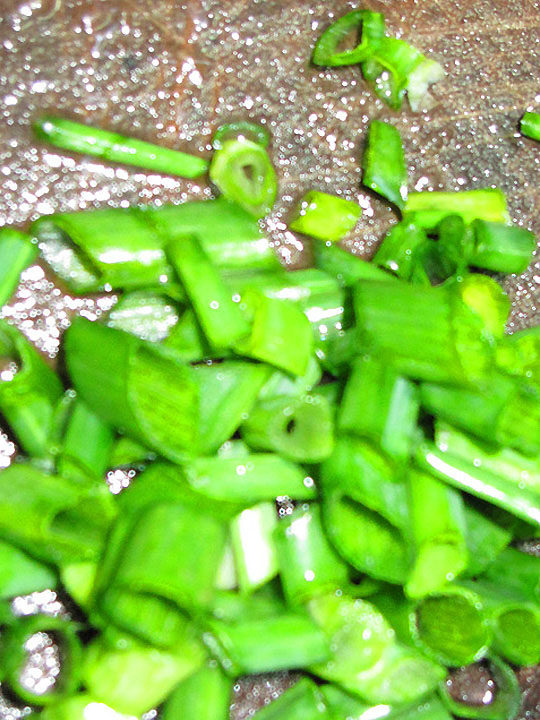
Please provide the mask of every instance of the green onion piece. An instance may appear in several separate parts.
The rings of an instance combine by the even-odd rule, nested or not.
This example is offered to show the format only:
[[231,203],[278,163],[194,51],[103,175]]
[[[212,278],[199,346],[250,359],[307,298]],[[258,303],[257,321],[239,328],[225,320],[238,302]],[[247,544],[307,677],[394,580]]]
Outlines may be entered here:
[[382,360],[392,362],[400,372],[414,379],[437,379],[442,382],[466,384],[485,377],[486,370],[492,362],[492,349],[489,335],[485,331],[481,318],[464,303],[453,288],[439,287],[425,287],[403,283],[362,280],[355,285],[355,312],[357,323],[357,345],[363,351],[374,350]]
[[45,708],[42,712],[40,716],[43,720],[86,720],[93,717],[105,718],[108,720],[133,720],[133,716],[119,713],[109,706],[99,701],[85,693],[80,693],[69,698],[65,698],[54,704]]
[[264,147],[256,142],[245,139],[225,140],[220,149],[216,150],[212,159],[209,172],[212,181],[227,199],[237,204],[251,214],[258,218],[265,216],[271,211],[275,200],[277,189],[277,178],[269,157]]
[[0,321],[0,360],[7,360],[8,364],[0,376],[0,410],[13,430],[25,452],[30,456],[45,458],[50,454],[50,438],[54,423],[55,409],[61,399],[63,391],[61,381],[23,334],[5,321]]
[[447,261],[438,243],[430,239],[428,239],[417,247],[413,254],[411,266],[410,282],[422,285],[437,285],[448,279],[455,272],[455,267]]
[[263,586],[250,595],[243,595],[237,592],[225,591],[217,591],[209,608],[211,616],[225,623],[234,623],[246,621],[257,621],[278,616],[286,610],[281,589],[276,581]]
[[527,379],[538,387],[540,386],[540,328],[536,326],[518,331],[510,335],[504,335],[499,341],[496,353],[496,359],[499,366],[508,374],[520,376]]
[[315,340],[315,353],[323,368],[333,372],[332,368],[336,361],[332,359],[334,342],[339,341],[344,334],[344,330],[350,322],[352,311],[349,295],[343,290],[339,289],[336,291],[323,294],[314,297],[304,306],[304,312],[310,321]]
[[415,250],[428,240],[423,229],[417,227],[413,220],[409,222],[401,222],[391,228],[384,238],[373,259],[374,264],[391,271],[403,279],[408,280],[412,273]]
[[513,720],[518,717],[521,703],[521,692],[514,671],[492,653],[487,659],[488,667],[494,679],[495,688],[492,701],[485,704],[470,704],[454,699],[448,690],[453,681],[440,682],[440,695],[447,708],[455,716],[463,718],[486,720]]
[[512,538],[511,533],[480,510],[475,509],[470,503],[466,503],[464,507],[466,524],[466,534],[465,538],[468,550],[468,563],[463,575],[467,577],[474,577],[485,571],[510,542]]
[[60,570],[60,576],[63,585],[73,599],[80,607],[85,609],[89,608],[97,572],[97,563],[92,561],[86,562],[77,562],[64,565]]
[[183,238],[177,238],[169,244],[167,249],[168,255],[192,303],[203,330],[211,346],[218,348],[232,346],[249,333],[250,327],[239,305],[232,300],[230,293],[219,272],[195,236],[188,236]]
[[540,113],[532,112],[526,112],[520,122],[520,129],[522,134],[528,137],[536,140],[540,140]]
[[417,226],[429,230],[434,230],[447,215],[459,215],[467,225],[476,220],[503,223],[508,222],[508,215],[505,194],[499,189],[493,188],[454,192],[414,192],[410,193],[403,211],[405,221],[414,214],[414,221]]
[[492,375],[487,385],[476,390],[472,390],[425,383],[421,387],[421,402],[424,407],[441,419],[492,444],[511,447],[527,455],[534,456],[540,452],[540,396],[533,386],[529,386],[503,375]]
[[204,158],[167,148],[109,131],[91,127],[87,125],[51,115],[44,115],[33,124],[33,129],[37,138],[54,146],[66,150],[94,156],[112,162],[117,162],[180,177],[194,178],[206,173],[208,163]]
[[0,598],[3,599],[56,587],[57,582],[57,575],[51,568],[36,561],[16,547],[4,542],[0,542]]
[[310,678],[303,677],[291,688],[287,690],[275,700],[257,712],[255,716],[256,720],[331,720],[326,711],[325,704],[317,686]]
[[155,459],[156,454],[152,451],[128,437],[120,436],[113,444],[110,457],[110,466],[113,468],[121,466],[126,466],[139,464],[143,464],[145,461]]
[[391,279],[390,275],[382,270],[373,262],[369,262],[328,241],[324,243],[314,243],[315,266],[337,280],[341,287],[351,287],[358,279],[369,279],[382,280]]
[[57,462],[58,470],[63,477],[72,479],[76,481],[101,480],[109,464],[114,437],[113,431],[109,425],[104,422],[78,398],[74,404],[64,435],[61,452]]
[[274,531],[277,526],[277,515],[274,503],[266,501],[244,510],[231,521],[230,528],[232,546],[240,591],[244,593],[250,593],[274,578],[279,571],[277,554],[273,538]]
[[333,446],[333,425],[330,407],[325,399],[318,395],[307,395],[300,397],[277,397],[262,401],[253,409],[249,417],[242,427],[242,436],[249,446],[255,449],[268,450],[278,453],[287,459],[299,462],[321,462],[331,454]]
[[470,264],[470,260],[474,247],[474,234],[471,227],[466,225],[462,217],[458,215],[447,215],[442,219],[437,228],[438,238],[437,244],[439,249],[441,259],[441,263],[446,269],[449,275],[456,274],[461,275],[466,272],[466,266]]
[[187,480],[195,491],[216,500],[228,500],[248,505],[286,495],[297,500],[313,499],[316,495],[313,481],[300,467],[278,455],[267,453],[250,453],[246,450],[239,455],[231,457],[220,456],[195,458],[184,466]]
[[290,230],[316,238],[323,241],[338,241],[354,228],[363,211],[357,203],[323,192],[312,190],[305,194],[298,207],[294,218],[289,224]]
[[[329,26],[318,39],[313,52],[312,61],[315,65],[332,67],[356,64],[366,60],[378,47],[384,35],[385,23],[383,14],[365,10],[355,10],[343,16]],[[358,44],[352,49],[339,51],[340,44],[346,39],[350,32],[357,30]]]
[[343,595],[332,594],[313,598],[309,603],[309,612],[324,631],[332,650],[331,658],[323,664],[311,665],[310,670],[320,677],[335,682],[348,691],[371,703],[405,704],[411,703],[432,691],[444,676],[444,670],[413,649],[396,642],[395,633],[375,606],[368,602]]
[[107,319],[107,326],[132,333],[141,339],[153,342],[159,342],[165,339],[179,320],[179,311],[173,302],[162,293],[141,290],[128,293],[122,297],[109,313]]
[[533,233],[517,226],[509,226],[496,222],[489,222],[478,219],[472,224],[475,237],[474,247],[470,260],[471,265],[496,272],[521,274],[528,266],[531,261],[536,245],[536,239]]
[[408,490],[406,484],[380,454],[364,442],[351,437],[342,436],[337,440],[334,452],[321,468],[323,503],[323,516],[326,530],[330,540],[341,555],[356,568],[376,578],[392,582],[403,583],[408,575],[409,549],[401,533],[407,532],[410,522],[408,507]]
[[48,475],[28,464],[16,463],[0,472],[0,537],[46,563],[61,565],[73,561],[93,559],[99,556],[110,523],[115,513],[111,495],[104,484],[84,488],[58,476]]
[[229,720],[229,708],[232,690],[232,683],[218,666],[214,667],[208,663],[180,683],[173,691],[167,700],[160,714],[162,720],[178,720],[183,717],[187,720]]
[[367,720],[390,717],[394,720],[453,720],[440,699],[435,695],[404,709],[381,704],[369,705],[335,685],[326,684],[319,687],[320,691],[330,711],[332,720]]
[[417,387],[409,380],[401,376],[391,367],[378,361],[370,356],[364,356],[353,363],[351,373],[346,384],[339,412],[339,429],[375,441],[388,456],[398,461],[406,461],[410,455],[412,443],[415,437],[419,410],[419,399]]
[[227,274],[226,279],[233,293],[242,296],[248,291],[258,291],[268,298],[293,302],[303,308],[319,296],[329,293],[337,292],[339,288],[336,280],[326,273],[315,268],[309,268],[304,270],[265,272],[240,272]]
[[231,271],[280,270],[280,264],[278,258],[269,241],[262,233],[259,225],[253,216],[240,207],[228,201],[222,196],[215,200],[188,202],[176,205],[148,206],[141,208],[144,212],[143,216],[154,227],[165,243],[172,239],[194,235],[199,239],[205,251],[218,268]]
[[249,121],[238,121],[225,124],[218,127],[213,136],[212,143],[214,150],[220,150],[226,141],[235,140],[242,141],[247,140],[266,148],[270,142],[270,133],[266,127]]
[[[247,315],[253,318],[250,336],[243,339],[237,339],[235,346],[236,352],[270,364],[299,377],[305,373],[313,350],[313,334],[309,321],[300,308],[291,303],[269,298],[256,291],[247,291],[242,298],[242,306],[247,306]],[[233,334],[224,322],[224,331],[229,330],[229,335]],[[294,337],[294,343],[290,342]]]
[[174,651],[166,652],[153,647],[137,643],[130,639],[111,647],[104,638],[98,637],[87,648],[83,671],[84,684],[91,696],[110,706],[120,713],[138,716],[150,710],[166,699],[176,685],[200,667],[203,659],[203,652],[200,646],[192,641],[187,641],[175,647]]
[[199,389],[199,405],[200,409],[199,426],[199,455],[209,455],[216,451],[223,443],[231,438],[252,410],[261,389],[271,374],[271,369],[265,365],[232,360],[210,365],[198,365],[193,368],[193,377]]
[[465,519],[463,501],[460,493],[448,487],[429,475],[412,470],[409,475],[409,482],[411,517],[411,528],[415,546],[415,558],[413,568],[405,586],[405,593],[412,598],[419,598],[441,589],[448,582],[453,580],[467,567],[468,559]]
[[245,674],[268,672],[285,669],[301,668],[316,663],[325,661],[329,655],[328,643],[324,634],[308,615],[298,612],[283,612],[278,615],[265,617],[261,619],[240,618],[237,622],[229,623],[211,619],[206,622],[207,628],[202,637],[208,649],[219,661],[227,674],[234,677]]
[[233,590],[238,587],[238,575],[236,570],[232,546],[230,538],[228,538],[225,545],[217,572],[216,579],[216,588],[218,591]]
[[395,127],[385,122],[374,120],[369,127],[367,144],[363,157],[363,184],[378,193],[401,209],[404,207],[407,197],[407,172],[404,153],[399,132]]
[[504,582],[505,587],[531,598],[540,599],[540,562],[539,558],[522,552],[511,547],[507,547],[486,570],[485,576],[496,583]]
[[414,48],[401,39],[389,37],[383,37],[375,52],[362,63],[362,71],[365,79],[371,86],[376,95],[393,109],[400,110],[406,91],[408,95],[409,104],[414,112],[430,106],[433,100],[428,91],[429,86],[440,81],[444,78],[444,71],[440,64],[427,58]]
[[208,359],[214,356],[224,357],[229,353],[225,350],[216,350],[211,348],[204,334],[196,314],[192,308],[187,308],[183,313],[178,322],[171,330],[171,332],[163,342],[163,346],[173,349],[177,357],[185,362],[198,362],[204,359]]
[[294,377],[284,372],[277,370],[272,374],[259,393],[259,398],[264,399],[279,396],[300,396],[306,393],[310,393],[320,382],[322,375],[322,371],[319,363],[313,355],[309,358],[306,370],[301,376]]
[[127,333],[90,322],[82,318],[76,318],[66,334],[66,361],[71,378],[81,397],[94,412],[106,422],[161,453],[173,459],[183,458],[197,440],[197,388],[190,369],[155,344],[142,341]]
[[419,466],[445,482],[465,492],[472,494],[517,516],[532,524],[540,525],[539,492],[526,488],[519,488],[512,482],[501,476],[480,467],[476,467],[472,458],[464,459],[450,453],[443,451],[428,443],[423,443],[416,454],[416,461]]
[[447,283],[449,288],[452,284],[457,296],[483,320],[486,330],[498,341],[504,336],[505,328],[510,312],[510,299],[497,282],[491,277],[475,273],[469,274],[462,278],[458,278]]
[[31,237],[19,231],[9,227],[5,227],[0,230],[0,307],[4,305],[11,297],[18,284],[21,272],[29,265],[33,262],[37,253],[37,247],[31,241]]
[[[46,706],[75,692],[80,685],[81,661],[82,649],[77,633],[78,628],[76,624],[63,618],[44,615],[33,615],[19,618],[2,631],[0,643],[0,661],[2,669],[2,684],[6,684],[13,693],[23,702],[38,706]],[[61,660],[60,674],[52,686],[41,693],[39,687],[33,688],[32,684],[25,682],[23,672],[30,655],[31,638],[38,633],[44,633],[57,643]]]
[[275,533],[276,547],[280,565],[280,576],[287,602],[292,605],[303,603],[316,595],[325,593],[332,589],[348,585],[348,568],[329,543],[323,531],[320,507],[316,504],[300,507],[280,521]]

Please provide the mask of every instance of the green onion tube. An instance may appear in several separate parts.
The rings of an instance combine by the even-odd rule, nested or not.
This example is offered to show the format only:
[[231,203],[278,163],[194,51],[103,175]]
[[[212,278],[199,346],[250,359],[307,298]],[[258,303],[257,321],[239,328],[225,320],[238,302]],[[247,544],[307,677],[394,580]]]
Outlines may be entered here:
[[256,720],[330,720],[317,685],[309,677],[303,677],[291,688],[287,690],[275,700],[257,712],[255,716]]
[[16,547],[6,542],[0,542],[0,598],[3,599],[56,587],[57,582],[57,574],[48,566],[38,562]]
[[475,720],[513,720],[518,717],[521,704],[521,692],[514,671],[495,655],[491,654],[487,659],[488,667],[494,679],[495,689],[492,700],[486,704],[470,704],[454,699],[449,691],[451,680],[440,683],[440,697],[447,708],[455,716]]
[[211,348],[198,320],[197,315],[192,308],[187,308],[182,314],[178,322],[172,327],[171,331],[163,341],[164,347],[171,348],[177,357],[184,362],[198,362],[204,359],[209,359],[213,357],[225,357],[229,354],[227,350]]
[[274,502],[265,501],[244,510],[230,522],[230,531],[232,547],[240,592],[249,593],[273,579],[279,571],[276,549],[273,534],[277,526],[277,516]]
[[141,644],[128,637],[120,637],[118,643],[110,644],[102,636],[97,638],[87,647],[84,665],[82,669],[84,684],[90,695],[120,712],[133,716],[140,716],[165,700],[176,686],[200,667],[204,656],[201,646],[189,638],[178,644],[174,649],[168,652],[146,645]]
[[246,450],[236,457],[205,457],[195,458],[184,466],[186,477],[192,488],[199,493],[216,500],[228,500],[248,505],[286,495],[297,500],[307,500],[315,498],[316,494],[313,481],[300,467],[276,454],[266,453],[250,453]]
[[316,238],[323,241],[338,241],[354,228],[362,212],[361,208],[357,203],[323,192],[312,190],[305,194],[298,207],[294,218],[289,224],[290,230]]
[[504,223],[508,221],[508,215],[505,194],[497,188],[488,188],[467,191],[451,192],[416,192],[410,193],[403,211],[405,220],[413,215],[415,224],[419,227],[429,230],[435,229],[440,222],[448,215],[459,215],[467,225],[477,219],[485,221]]
[[298,462],[320,462],[331,454],[334,442],[332,417],[329,405],[325,399],[317,395],[306,395],[299,398],[281,397],[272,398],[261,402],[253,409],[249,417],[242,427],[242,437],[251,448],[277,452],[287,459]]
[[363,156],[363,184],[378,193],[398,207],[403,209],[407,196],[407,172],[404,153],[399,133],[397,129],[391,125],[374,119],[369,126],[367,146]]
[[328,241],[324,243],[315,243],[313,248],[316,267],[336,279],[341,287],[351,287],[358,279],[365,279],[384,280],[391,279],[392,276],[382,270],[374,262],[370,262],[352,254],[341,247]]
[[504,477],[475,465],[472,458],[464,459],[443,450],[439,450],[435,445],[425,442],[419,448],[415,456],[416,463],[421,468],[431,473],[437,478],[465,492],[472,494],[513,514],[531,524],[540,525],[540,519],[539,492],[526,488],[520,488]]
[[[360,63],[370,56],[379,45],[384,35],[385,27],[384,17],[381,13],[377,13],[367,10],[355,10],[344,15],[329,26],[318,39],[313,52],[312,61],[314,65],[335,67]],[[339,47],[353,29],[358,31],[359,41],[354,49],[339,51]]]
[[51,564],[61,565],[78,560],[91,560],[100,555],[108,528],[115,514],[112,497],[104,484],[87,487],[81,487],[58,476],[48,475],[28,464],[16,463],[0,472],[0,537],[27,552],[32,556]]
[[373,263],[390,271],[405,280],[409,279],[412,274],[415,250],[427,241],[427,236],[424,230],[415,226],[414,219],[409,222],[401,222],[392,227],[385,236],[374,257]]
[[[80,685],[81,661],[82,649],[77,633],[77,625],[71,621],[62,618],[43,615],[33,615],[26,617],[18,618],[3,631],[0,643],[0,661],[2,668],[2,682],[23,702],[38,706],[50,705],[58,700],[75,692]],[[39,692],[38,687],[34,690],[23,681],[22,673],[30,653],[28,642],[37,633],[45,633],[55,640],[60,652],[61,662],[60,674],[52,687],[43,692]]]
[[106,322],[109,327],[129,332],[144,340],[159,342],[167,338],[174,326],[178,323],[180,311],[176,305],[164,294],[158,291],[151,291],[139,290],[123,295],[109,313]]
[[212,181],[227,199],[237,204],[251,214],[258,218],[267,215],[273,207],[277,190],[277,178],[269,157],[264,147],[256,142],[243,138],[244,139],[225,140],[219,149],[215,151],[210,166],[209,174]]
[[118,162],[162,173],[189,178],[194,178],[206,173],[208,164],[205,159],[179,151],[166,148],[147,142],[51,115],[45,115],[38,119],[32,127],[37,138],[62,149],[99,157],[112,162]]
[[255,291],[259,292],[269,299],[279,300],[292,302],[303,308],[319,296],[329,293],[338,292],[339,288],[336,280],[324,271],[314,268],[310,268],[302,270],[263,272],[252,271],[248,272],[227,272],[226,280],[233,294],[238,294],[242,299],[244,294],[249,291]]
[[391,361],[400,372],[414,379],[438,379],[442,382],[451,382],[465,384],[483,377],[492,360],[493,352],[489,335],[485,331],[481,318],[472,311],[451,288],[441,287],[434,288],[411,285],[404,283],[361,280],[355,286],[355,312],[357,323],[357,346],[363,351],[371,351],[379,353],[382,360]]
[[198,391],[190,369],[156,345],[142,341],[130,334],[77,318],[67,332],[65,344],[68,370],[75,387],[89,407],[106,422],[172,459],[183,458],[197,441],[197,405]]
[[210,345],[217,348],[232,346],[250,332],[250,326],[239,305],[232,300],[230,293],[219,272],[196,238],[190,236],[174,240],[167,247],[168,255],[189,297]]
[[475,236],[475,244],[470,260],[471,265],[497,272],[522,274],[531,261],[533,253],[536,247],[536,239],[534,234],[526,229],[515,226],[509,226],[477,219],[473,224],[473,229]]
[[443,267],[445,267],[448,275],[455,274],[465,275],[467,265],[470,264],[470,260],[474,246],[474,234],[471,227],[466,225],[462,217],[458,215],[447,215],[441,221],[437,227],[438,238],[437,243]]
[[249,121],[238,121],[225,124],[218,127],[213,136],[212,143],[214,150],[218,150],[222,149],[224,143],[229,140],[237,140],[241,141],[248,140],[260,145],[265,148],[270,144],[270,133],[266,127]]
[[446,285],[467,307],[477,314],[484,324],[486,332],[491,334],[497,341],[504,337],[505,329],[510,312],[510,300],[499,284],[491,277],[475,273],[471,273],[462,278],[457,277],[448,281]]
[[503,582],[506,587],[520,594],[536,600],[540,599],[540,558],[522,552],[511,547],[507,547],[486,570],[485,574],[487,578],[497,584]]
[[254,673],[270,672],[278,670],[299,668],[325,661],[329,656],[329,649],[325,634],[307,614],[300,612],[287,612],[261,619],[242,619],[234,623],[228,623],[215,620],[208,620],[202,637],[209,651],[220,661],[225,672],[232,676]]
[[467,566],[463,573],[464,577],[474,577],[485,571],[510,542],[512,538],[512,533],[490,518],[486,513],[474,508],[470,503],[464,503],[466,529],[465,538],[468,551],[468,561]]
[[348,584],[348,567],[339,557],[326,538],[322,525],[320,507],[314,503],[308,506],[304,505],[298,508],[290,515],[285,517],[280,521],[274,534],[280,566],[280,575],[286,599],[292,605],[304,602],[314,595],[324,593],[331,589],[342,587]]
[[9,300],[18,284],[21,272],[34,260],[37,253],[37,247],[31,241],[31,237],[19,231],[9,227],[0,229],[0,308]]
[[50,454],[50,437],[54,422],[55,410],[61,399],[63,391],[61,381],[23,334],[5,321],[0,321],[0,356],[13,361],[15,367],[12,373],[9,368],[0,376],[0,410],[13,430],[27,455],[43,458]]
[[411,516],[411,526],[415,549],[415,561],[404,590],[409,597],[416,598],[422,597],[438,590],[452,580],[466,568],[468,561],[468,554],[466,542],[466,522],[461,494],[426,474],[411,470],[409,474],[409,485]]
[[532,112],[526,112],[520,122],[520,129],[522,134],[528,137],[536,140],[540,140],[540,113]]
[[371,703],[405,704],[414,702],[432,691],[444,676],[444,669],[421,655],[418,651],[401,644],[396,640],[395,633],[375,606],[368,602],[343,595],[332,594],[313,598],[309,603],[309,612],[326,634],[332,653],[328,661],[310,666],[311,672],[327,680],[335,682],[348,691]]
[[182,681],[173,691],[166,701],[161,713],[162,720],[177,720],[181,718],[188,720],[228,720],[232,689],[232,683],[219,667],[214,667],[208,663],[200,669]]

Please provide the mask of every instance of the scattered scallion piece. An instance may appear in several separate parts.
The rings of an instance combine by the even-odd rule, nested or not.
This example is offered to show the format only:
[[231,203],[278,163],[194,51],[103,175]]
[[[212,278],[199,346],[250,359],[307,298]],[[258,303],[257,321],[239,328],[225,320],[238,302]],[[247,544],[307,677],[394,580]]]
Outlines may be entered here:
[[428,230],[433,230],[447,215],[459,215],[467,225],[476,220],[505,223],[509,221],[505,195],[500,189],[493,188],[454,192],[413,192],[408,195],[407,201],[403,209],[404,219],[414,218],[415,225]]
[[496,222],[489,222],[478,219],[473,224],[473,229],[475,236],[475,243],[470,259],[470,264],[474,266],[487,269],[496,272],[520,274],[525,270],[531,261],[533,253],[536,247],[536,239],[533,233],[523,228],[515,226],[509,226]]
[[363,184],[381,195],[400,208],[404,207],[407,197],[407,172],[404,153],[399,132],[391,124],[375,120],[370,123],[368,134],[367,146],[363,156],[363,165],[364,169]]
[[323,241],[338,241],[354,228],[362,212],[361,207],[355,202],[319,191],[313,190],[304,195],[293,219],[289,224],[290,230],[316,238]]
[[0,230],[0,307],[4,305],[10,298],[18,283],[21,272],[33,261],[37,253],[37,246],[31,242],[31,238],[27,235],[15,229],[6,227]]
[[540,140],[540,113],[532,112],[526,112],[520,122],[520,129],[522,134],[528,137],[536,140]]
[[258,144],[265,148],[270,144],[270,133],[266,127],[262,125],[247,121],[238,121],[225,124],[218,127],[213,136],[212,143],[214,150],[218,150],[222,149],[224,143],[230,140],[237,140],[241,141],[248,140]]
[[[385,27],[384,16],[380,13],[362,9],[352,11],[341,17],[329,26],[318,39],[313,52],[312,61],[315,65],[333,67],[360,63],[368,58],[378,47],[384,35]],[[359,43],[352,49],[340,51],[340,46],[350,33],[357,30]]]

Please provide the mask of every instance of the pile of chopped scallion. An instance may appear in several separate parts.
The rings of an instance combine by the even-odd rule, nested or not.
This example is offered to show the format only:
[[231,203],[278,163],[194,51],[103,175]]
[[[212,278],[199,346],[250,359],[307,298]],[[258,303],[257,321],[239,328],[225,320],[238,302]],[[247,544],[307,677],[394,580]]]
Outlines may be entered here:
[[[540,559],[521,552],[514,544],[540,533],[540,327],[504,335],[510,300],[487,272],[522,273],[536,248],[533,234],[508,222],[505,197],[498,189],[407,194],[407,173],[400,136],[392,124],[372,121],[363,161],[365,185],[394,204],[402,219],[388,231],[371,263],[334,245],[357,224],[362,210],[352,202],[313,189],[300,202],[290,230],[314,239],[315,268],[284,271],[257,221],[271,210],[278,189],[264,128],[245,122],[219,128],[210,161],[48,115],[35,124],[37,134],[58,147],[192,178],[208,172],[219,196],[211,201],[54,214],[35,221],[28,235],[10,228],[0,231],[0,302],[7,301],[37,251],[73,294],[115,290],[121,297],[108,316],[95,323],[78,316],[64,335],[62,369],[55,373],[18,329],[0,320],[0,355],[15,366],[0,379],[0,410],[22,450],[16,462],[0,473],[0,681],[10,695],[48,720],[127,720],[159,706],[162,720],[226,720],[236,677],[285,669],[301,670],[302,680],[255,716],[261,720],[446,720],[453,717],[511,720],[519,711],[520,693],[511,665],[540,663]],[[320,37],[312,60],[323,65],[361,64],[365,77],[392,107],[399,107],[406,91],[414,109],[442,69],[401,40],[385,36],[383,16],[361,9],[341,18]],[[488,704],[459,703],[448,691],[448,669],[484,661],[497,685]],[[40,689],[24,672],[36,633],[55,642],[62,662],[56,681]],[[71,614],[14,616],[11,597],[55,587],[71,597]],[[109,468],[135,468],[140,472],[123,493],[111,495],[102,479]],[[540,139],[540,116],[526,113],[522,132]],[[356,48],[338,51],[345,36],[359,26],[362,32]],[[275,500],[287,498],[294,511],[277,513]]]

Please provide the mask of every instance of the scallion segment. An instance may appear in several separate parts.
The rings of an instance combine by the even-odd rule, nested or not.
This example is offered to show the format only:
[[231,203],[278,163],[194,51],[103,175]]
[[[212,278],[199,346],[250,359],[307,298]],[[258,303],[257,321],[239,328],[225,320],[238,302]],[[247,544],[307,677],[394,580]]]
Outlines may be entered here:
[[[385,25],[383,14],[365,10],[355,10],[343,16],[329,26],[318,39],[313,52],[312,61],[315,65],[333,67],[360,63],[370,56],[378,47],[384,35]],[[358,35],[358,42],[353,49],[340,50],[340,46],[350,33],[356,30]]]
[[398,130],[388,123],[375,120],[370,124],[366,149],[363,156],[363,165],[364,169],[363,182],[365,186],[378,193],[400,208],[404,207],[407,197],[407,172],[402,144]]
[[354,228],[363,210],[355,202],[319,191],[312,190],[303,197],[289,226],[291,230],[325,241],[338,241]]
[[520,129],[522,134],[528,137],[536,140],[540,140],[540,113],[532,112],[526,112],[520,122]]
[[18,284],[21,272],[35,259],[37,252],[37,246],[31,242],[31,237],[13,228],[7,227],[0,230],[0,307],[4,305],[10,298]]

